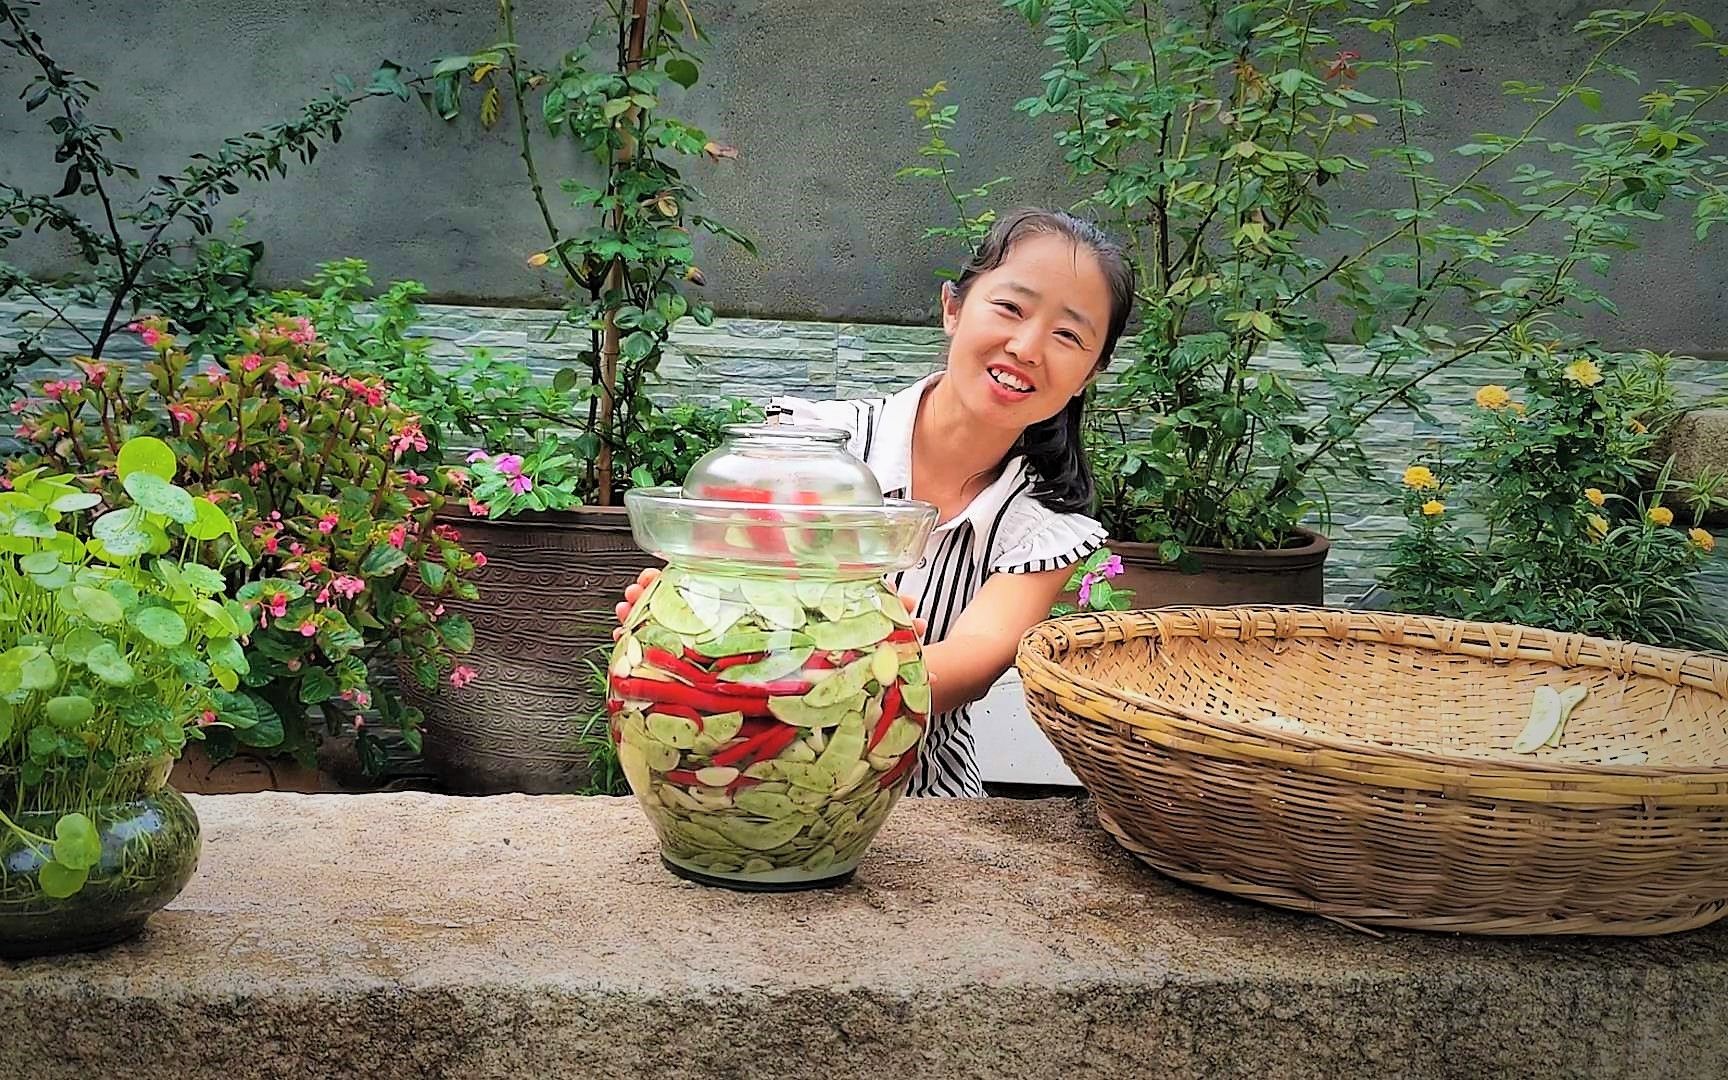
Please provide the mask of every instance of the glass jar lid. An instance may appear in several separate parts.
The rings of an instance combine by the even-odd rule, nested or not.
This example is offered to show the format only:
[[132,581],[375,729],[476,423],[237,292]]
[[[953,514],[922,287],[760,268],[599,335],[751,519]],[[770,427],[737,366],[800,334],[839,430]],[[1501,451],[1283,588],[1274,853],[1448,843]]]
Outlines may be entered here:
[[682,485],[632,489],[624,497],[636,542],[664,559],[727,564],[786,573],[815,572],[843,576],[878,575],[910,566],[920,557],[937,515],[934,506],[909,500],[884,500],[878,481],[865,463],[846,450],[846,431],[795,424],[769,423],[726,427],[722,443],[692,466]]

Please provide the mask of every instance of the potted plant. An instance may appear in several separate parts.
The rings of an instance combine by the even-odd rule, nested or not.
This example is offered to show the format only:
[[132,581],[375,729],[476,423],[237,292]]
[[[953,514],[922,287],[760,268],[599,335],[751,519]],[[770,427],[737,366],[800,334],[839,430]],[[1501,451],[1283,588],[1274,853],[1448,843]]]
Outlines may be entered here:
[[[177,459],[167,444],[145,437],[126,441],[112,460],[114,481],[105,497],[83,489],[75,476],[35,468],[16,473],[0,497],[0,615],[10,647],[0,654],[0,955],[8,958],[98,947],[137,934],[149,915],[173,899],[190,879],[200,852],[199,822],[187,800],[167,784],[170,765],[190,738],[250,727],[258,721],[231,693],[249,667],[241,641],[255,629],[250,611],[230,596],[229,566],[199,560],[195,553],[211,541],[236,538],[235,526],[216,504],[173,483]],[[245,550],[230,542],[224,558],[243,559]]]
[[[1709,41],[1712,29],[1695,15],[1658,8],[1596,12],[1575,26],[1590,55],[1579,72],[1552,89],[1511,80],[1505,90],[1525,103],[1529,123],[1455,147],[1448,166],[1418,136],[1419,92],[1437,53],[1462,47],[1451,33],[1409,34],[1420,0],[1352,17],[1334,0],[1129,5],[1110,0],[1003,0],[1039,30],[1053,57],[1040,92],[1017,106],[1032,119],[1050,118],[1085,208],[1125,239],[1139,276],[1139,331],[1116,350],[1126,359],[1096,393],[1092,454],[1101,489],[1100,512],[1142,603],[1321,602],[1326,541],[1303,524],[1325,507],[1327,481],[1341,475],[1370,479],[1380,470],[1361,442],[1365,425],[1391,408],[1423,410],[1429,380],[1471,357],[1514,357],[1514,339],[1545,318],[1608,302],[1580,271],[1600,272],[1669,198],[1694,199],[1700,234],[1728,211],[1704,136],[1715,127],[1708,110],[1725,88],[1671,85],[1641,98],[1632,118],[1581,123],[1569,142],[1547,124],[1565,106],[1603,109],[1602,79],[1631,74],[1617,61],[1629,37],[1668,32]],[[990,186],[957,193],[948,131],[956,113],[930,92],[912,104],[932,137],[912,175],[939,180],[956,201],[962,222],[943,233],[971,239],[987,224]],[[1347,216],[1337,207],[1367,187],[1366,210]]]
[[[469,464],[478,484],[465,510],[453,507],[442,520],[487,557],[476,579],[485,600],[450,602],[476,626],[475,680],[414,693],[427,718],[427,760],[451,789],[474,792],[575,790],[587,785],[586,756],[572,744],[576,720],[594,709],[591,691],[571,657],[608,642],[612,607],[624,586],[653,561],[635,546],[621,508],[621,495],[631,484],[673,481],[714,441],[723,422],[747,415],[743,404],[665,407],[651,395],[670,334],[684,319],[710,325],[713,309],[686,294],[704,279],[693,258],[692,231],[705,231],[752,248],[747,240],[694,210],[699,195],[679,169],[685,160],[735,158],[736,152],[665,112],[662,97],[700,77],[686,4],[637,1],[614,4],[597,26],[613,37],[607,47],[575,49],[546,69],[527,63],[517,42],[512,3],[499,4],[503,44],[475,54],[442,58],[423,79],[425,104],[447,121],[459,116],[465,94],[476,103],[484,126],[509,123],[548,242],[527,264],[558,273],[573,299],[548,334],[567,327],[579,339],[577,361],[546,384],[535,382],[524,367],[480,355],[445,378],[427,377],[415,409],[428,417],[446,449],[480,452]],[[539,124],[592,158],[599,175],[561,183],[576,213],[569,219],[552,211],[537,165],[530,127]]]
[[1558,352],[1542,339],[1519,339],[1525,362],[1523,386],[1484,385],[1475,395],[1476,409],[1461,447],[1412,462],[1401,475],[1402,505],[1410,529],[1393,544],[1391,564],[1380,576],[1381,607],[1485,622],[1506,622],[1669,647],[1728,649],[1728,634],[1698,593],[1698,576],[1717,542],[1702,521],[1708,512],[1728,505],[1709,476],[1699,486],[1676,481],[1646,460],[1659,435],[1646,421],[1667,395],[1662,358],[1645,354],[1623,357],[1597,350]]
[[147,319],[132,325],[153,355],[136,380],[118,363],[77,360],[75,377],[43,381],[15,410],[27,453],[7,465],[14,478],[41,467],[93,476],[115,498],[125,483],[117,463],[124,438],[155,432],[169,449],[187,491],[219,508],[235,529],[200,540],[195,556],[224,568],[234,596],[255,618],[226,711],[247,720],[212,731],[201,747],[217,763],[244,749],[286,754],[310,769],[322,734],[350,733],[361,764],[374,774],[384,765],[379,723],[396,729],[410,748],[419,749],[420,713],[391,694],[378,693],[380,677],[399,665],[421,683],[464,682],[474,674],[457,659],[472,646],[473,627],[446,603],[478,595],[469,577],[481,560],[435,519],[457,479],[433,459],[419,420],[389,400],[389,387],[378,379],[339,372],[324,364],[325,347],[313,323],[278,317],[241,330],[227,355],[198,368],[163,319]]

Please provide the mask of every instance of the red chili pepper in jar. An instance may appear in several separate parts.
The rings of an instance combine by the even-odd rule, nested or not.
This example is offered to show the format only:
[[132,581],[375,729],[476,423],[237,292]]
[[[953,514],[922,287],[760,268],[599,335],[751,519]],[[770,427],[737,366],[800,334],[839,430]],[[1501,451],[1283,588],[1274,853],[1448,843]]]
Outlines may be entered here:
[[890,786],[903,776],[916,762],[918,755],[916,749],[907,751],[893,767],[881,776],[878,782],[879,789],[885,789]]
[[765,652],[754,652],[752,653],[740,653],[718,659],[713,662],[711,670],[715,673],[726,670],[730,668],[759,662],[769,655]]
[[722,694],[680,683],[636,678],[622,678],[614,676],[611,682],[613,691],[623,697],[661,704],[668,703],[686,705],[705,713],[742,712],[747,716],[771,716],[767,695]]
[[872,751],[886,734],[900,710],[902,697],[899,683],[895,683],[889,687],[884,696],[882,714],[877,723],[867,744],[867,751]]
[[745,766],[757,760],[765,760],[776,756],[801,734],[802,729],[791,725],[777,723],[772,727],[743,741],[725,747],[711,756],[711,764],[718,766]]

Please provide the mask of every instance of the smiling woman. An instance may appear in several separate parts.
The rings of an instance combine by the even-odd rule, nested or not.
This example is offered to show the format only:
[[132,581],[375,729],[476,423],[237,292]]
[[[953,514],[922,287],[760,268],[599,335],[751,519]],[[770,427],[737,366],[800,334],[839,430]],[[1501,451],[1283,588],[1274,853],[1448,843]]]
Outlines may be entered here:
[[[948,346],[945,368],[885,398],[817,402],[781,397],[769,409],[786,421],[846,431],[848,450],[871,467],[886,498],[916,499],[936,506],[940,518],[918,562],[891,579],[927,624],[925,659],[933,704],[924,750],[908,790],[913,795],[977,796],[983,793],[969,710],[1011,666],[1020,636],[1047,615],[1074,567],[1104,543],[1104,529],[1088,515],[1095,486],[1079,445],[1086,388],[1107,363],[1133,303],[1133,277],[1118,248],[1094,226],[1063,213],[1029,209],[1000,219],[942,297]],[[621,615],[643,594],[640,586],[628,590]]]

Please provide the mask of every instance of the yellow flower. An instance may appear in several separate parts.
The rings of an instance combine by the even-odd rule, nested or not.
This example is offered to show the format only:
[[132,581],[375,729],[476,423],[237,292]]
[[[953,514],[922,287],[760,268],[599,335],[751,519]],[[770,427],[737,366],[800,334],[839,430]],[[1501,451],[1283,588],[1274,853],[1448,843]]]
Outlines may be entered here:
[[1405,486],[1418,491],[1433,489],[1439,486],[1438,480],[1427,466],[1413,465],[1405,470],[1402,480]]
[[1585,489],[1584,494],[1585,498],[1594,506],[1601,507],[1605,505],[1606,498],[1603,492],[1597,488],[1592,487]]
[[1445,505],[1438,500],[1429,500],[1422,505],[1421,512],[1428,517],[1437,517],[1443,514],[1445,510]]
[[1605,537],[1609,530],[1609,522],[1600,515],[1590,514],[1586,519],[1593,535],[1599,538]]
[[1526,413],[1526,407],[1524,403],[1520,402],[1512,402],[1509,406],[1510,411],[1516,416],[1523,417]]
[[1659,526],[1665,527],[1673,524],[1674,514],[1670,509],[1662,506],[1654,506],[1648,512],[1648,517],[1651,522]]
[[1589,359],[1578,359],[1568,364],[1563,371],[1566,378],[1580,386],[1591,387],[1601,383],[1603,378],[1599,368]]
[[545,252],[538,252],[529,256],[527,260],[527,265],[533,268],[538,268],[546,266],[550,260],[550,256]]
[[1643,434],[1647,433],[1648,429],[1645,424],[1633,417],[1629,424],[1631,430],[1636,434]]
[[1476,404],[1483,408],[1496,411],[1511,405],[1510,395],[1505,387],[1495,384],[1482,386],[1476,393],[1475,398]]
[[1688,531],[1688,536],[1691,542],[1702,551],[1708,553],[1714,551],[1716,540],[1710,533],[1701,528],[1693,528]]

